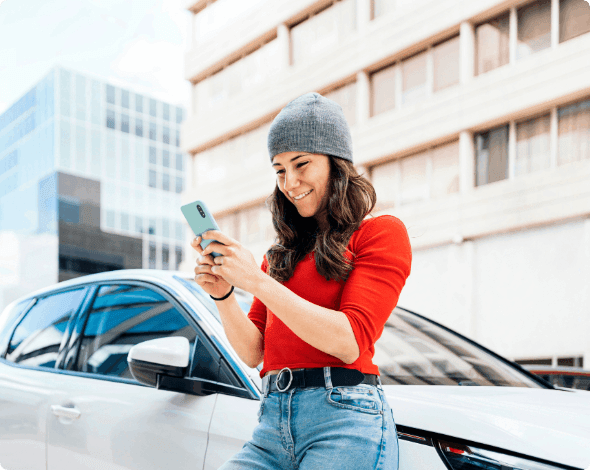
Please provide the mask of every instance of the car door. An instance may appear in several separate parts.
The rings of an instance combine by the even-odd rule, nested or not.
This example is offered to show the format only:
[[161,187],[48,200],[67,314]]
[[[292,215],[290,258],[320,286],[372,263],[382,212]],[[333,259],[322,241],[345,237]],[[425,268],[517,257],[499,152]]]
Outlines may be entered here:
[[[51,395],[60,389],[60,376],[54,368],[59,352],[64,346],[71,324],[87,293],[87,288],[81,287],[33,299],[34,303],[21,318],[4,319],[17,324],[12,327],[3,322],[9,329],[2,331],[0,369],[0,466],[11,470],[28,469],[46,469],[46,419]],[[31,302],[26,302],[27,309]]]
[[147,387],[133,380],[127,365],[127,354],[132,345],[152,339],[170,336],[185,336],[191,344],[193,355],[189,369],[191,375],[217,381],[220,377],[219,360],[214,358],[215,351],[199,327],[174,299],[163,290],[149,284],[126,282],[99,285],[88,311],[80,319],[64,360],[60,392],[52,396],[47,418],[47,470],[82,469],[118,470],[175,468],[180,469],[202,468],[207,448],[208,428],[218,395],[197,396]]

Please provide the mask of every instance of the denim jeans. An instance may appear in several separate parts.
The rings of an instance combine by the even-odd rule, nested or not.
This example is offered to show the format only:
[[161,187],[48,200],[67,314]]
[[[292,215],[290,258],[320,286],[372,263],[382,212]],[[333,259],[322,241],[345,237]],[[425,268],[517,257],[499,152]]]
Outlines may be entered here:
[[397,470],[399,461],[397,433],[392,412],[387,402],[382,388],[367,384],[333,387],[331,382],[330,367],[325,367],[324,371],[325,387],[296,388],[285,392],[266,393],[262,398],[258,415],[259,425],[254,429],[252,439],[245,444],[241,450],[218,470],[250,469],[255,470],[371,470]]

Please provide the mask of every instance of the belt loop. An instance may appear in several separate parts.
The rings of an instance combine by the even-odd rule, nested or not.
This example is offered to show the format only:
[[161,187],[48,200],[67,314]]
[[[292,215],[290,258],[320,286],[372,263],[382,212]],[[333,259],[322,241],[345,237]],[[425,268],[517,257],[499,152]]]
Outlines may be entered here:
[[383,389],[383,388],[381,380],[379,375],[376,375],[378,383],[378,389],[379,387],[382,391]]
[[269,394],[270,386],[270,376],[265,376],[263,379],[263,394],[265,398],[267,398]]
[[333,388],[331,377],[331,368],[329,367],[324,367],[323,369],[324,371],[325,387],[330,390]]

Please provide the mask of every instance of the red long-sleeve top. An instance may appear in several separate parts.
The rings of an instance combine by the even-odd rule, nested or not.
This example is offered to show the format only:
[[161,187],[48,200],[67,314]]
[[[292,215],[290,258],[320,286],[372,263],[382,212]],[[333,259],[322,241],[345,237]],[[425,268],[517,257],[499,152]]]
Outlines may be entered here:
[[[344,313],[349,320],[361,354],[354,363],[349,364],[310,345],[296,335],[255,296],[248,316],[262,334],[264,342],[263,368],[260,373],[261,378],[267,371],[285,368],[316,368],[328,366],[355,369],[367,374],[379,374],[378,368],[372,361],[374,354],[374,344],[381,335],[386,321],[397,303],[401,291],[410,272],[412,255],[408,235],[404,224],[396,217],[386,215],[363,220],[360,226],[350,239],[345,256],[353,261],[354,267],[346,281],[328,281],[318,273],[312,252],[298,263],[292,277],[283,284],[296,294],[312,303]],[[266,273],[268,264],[265,255],[261,268]]]

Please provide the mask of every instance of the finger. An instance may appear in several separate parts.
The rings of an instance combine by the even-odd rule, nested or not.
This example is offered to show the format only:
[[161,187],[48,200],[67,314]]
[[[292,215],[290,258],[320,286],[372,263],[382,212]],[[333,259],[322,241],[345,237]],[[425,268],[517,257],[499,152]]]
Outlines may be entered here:
[[201,265],[214,265],[215,263],[215,259],[212,255],[208,255],[204,256],[202,255],[197,258],[197,263]]
[[218,230],[210,230],[203,233],[202,236],[203,239],[213,239],[225,245],[238,244],[238,241],[230,237],[222,232]]
[[201,240],[202,240],[201,237],[198,236],[191,241],[191,246],[200,254],[203,250],[200,244]]
[[201,253],[202,256],[210,255],[210,253],[215,252],[225,256],[229,255],[230,253],[227,246],[223,244],[213,241],[208,244],[207,247],[205,247]]

